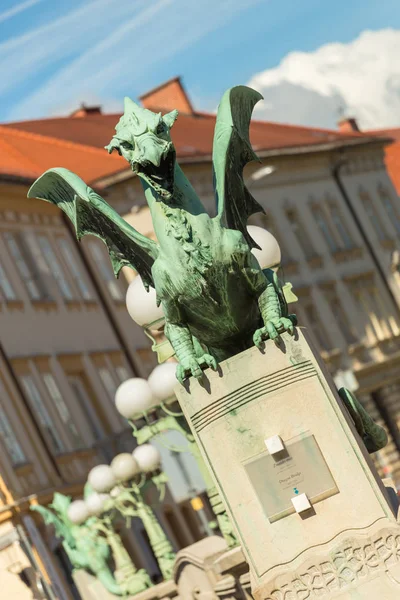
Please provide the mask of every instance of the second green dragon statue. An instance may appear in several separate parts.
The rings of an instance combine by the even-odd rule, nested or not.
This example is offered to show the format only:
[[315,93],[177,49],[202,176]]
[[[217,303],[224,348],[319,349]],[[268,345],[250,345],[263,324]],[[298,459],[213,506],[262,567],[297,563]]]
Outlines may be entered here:
[[246,188],[243,177],[243,166],[257,158],[252,149],[249,138],[249,125],[254,106],[263,96],[244,85],[227,90],[221,101],[216,122],[213,150],[213,165],[217,215],[210,217],[177,162],[170,131],[177,117],[177,111],[161,116],[137,105],[126,97],[124,113],[116,127],[116,133],[107,147],[110,153],[115,150],[126,159],[141,181],[150,210],[157,242],[152,241],[136,231],[74,173],[62,168],[49,169],[30,188],[28,196],[49,201],[61,208],[74,224],[78,240],[86,234],[93,234],[106,242],[116,276],[124,265],[136,269],[147,288],[153,286],[165,315],[165,333],[173,348],[178,362],[177,377],[180,382],[191,376],[201,379],[203,368],[217,369],[217,363],[255,344],[260,347],[266,338],[277,339],[282,332],[294,333],[295,315],[289,315],[284,294],[275,273],[270,269],[261,269],[251,250],[258,247],[247,231],[246,224],[250,216],[263,210]]

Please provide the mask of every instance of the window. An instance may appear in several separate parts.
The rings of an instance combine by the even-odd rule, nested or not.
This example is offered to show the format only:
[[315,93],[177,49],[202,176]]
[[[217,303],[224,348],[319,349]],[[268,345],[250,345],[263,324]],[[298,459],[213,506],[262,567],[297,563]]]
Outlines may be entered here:
[[21,243],[21,239],[19,238],[11,232],[5,232],[4,236],[6,243],[11,255],[15,262],[16,266],[23,281],[32,300],[41,300],[45,295],[43,288],[37,275],[34,271],[33,266],[28,261]]
[[110,399],[114,401],[117,385],[113,377],[108,369],[102,366],[99,370],[99,375]]
[[2,293],[5,300],[11,301],[16,299],[16,295],[12,286],[10,282],[2,265],[0,263],[0,288]]
[[307,259],[309,259],[316,255],[309,235],[305,230],[296,212],[292,209],[285,211],[290,224],[292,230],[295,236]]
[[380,185],[378,189],[378,192],[383,205],[388,216],[392,223],[396,229],[398,236],[400,233],[400,221],[399,214],[394,205],[390,194],[387,189]]
[[78,375],[72,375],[67,378],[71,388],[76,397],[83,412],[85,413],[86,419],[89,425],[93,436],[96,441],[104,438],[104,431],[95,409],[92,403],[84,382],[82,378]]
[[341,301],[334,291],[333,293],[327,295],[327,300],[334,316],[334,319],[340,330],[344,338],[348,344],[353,344],[357,341],[357,337],[354,331],[352,326],[350,324],[345,311],[341,302]]
[[25,455],[21,447],[6,415],[2,407],[0,407],[0,436],[3,443],[8,453],[12,463],[14,466],[20,464],[27,462]]
[[326,217],[321,208],[314,206],[313,205],[311,209],[318,226],[331,252],[335,252],[338,250],[338,246],[331,228],[329,223],[326,218]]
[[100,273],[102,279],[106,285],[111,297],[115,300],[120,301],[124,300],[124,295],[119,282],[115,277],[109,257],[105,255],[98,242],[90,241],[89,244],[90,250]]
[[321,350],[328,351],[332,349],[332,345],[322,324],[316,309],[311,303],[308,303],[303,305],[306,318],[315,337]]
[[49,394],[57,410],[61,420],[65,427],[69,435],[73,448],[80,448],[84,447],[84,443],[74,423],[70,412],[64,400],[57,384],[52,374],[48,373],[43,373],[43,379]]
[[57,454],[61,453],[65,451],[65,446],[57,432],[55,425],[45,405],[38,389],[31,375],[24,375],[21,379],[23,386],[34,411],[37,416],[41,426],[45,432],[53,450]]
[[65,277],[65,275],[55,255],[52,247],[48,238],[44,235],[39,235],[38,238],[39,245],[48,266],[57,283],[61,293],[63,297],[67,300],[73,300],[73,295],[71,289]]
[[93,297],[91,292],[81,271],[81,268],[73,251],[72,250],[68,240],[64,238],[59,238],[58,241],[59,245],[65,261],[71,273],[82,296],[86,300],[91,300]]
[[387,239],[387,235],[385,230],[376,210],[368,193],[363,191],[359,193],[364,209],[379,240],[383,240]]
[[340,237],[343,244],[344,248],[349,249],[353,247],[353,243],[346,227],[344,221],[340,212],[336,205],[331,203],[329,206],[330,214],[334,225]]
[[353,293],[361,309],[368,317],[368,321],[366,327],[366,333],[370,342],[373,343],[377,340],[383,340],[399,334],[399,328],[394,318],[386,304],[381,292],[376,287],[372,279],[365,279],[354,283],[351,287]]
[[[10,424],[9,420],[4,411],[2,406],[0,404],[0,437],[7,451],[13,465],[15,466],[27,462],[26,457]],[[0,382],[0,398],[2,402],[10,401],[2,382]]]

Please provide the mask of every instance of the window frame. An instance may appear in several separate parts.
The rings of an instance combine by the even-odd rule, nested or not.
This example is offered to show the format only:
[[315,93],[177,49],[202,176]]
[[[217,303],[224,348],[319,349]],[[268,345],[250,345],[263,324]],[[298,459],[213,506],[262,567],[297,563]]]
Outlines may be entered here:
[[[43,431],[55,456],[61,455],[67,453],[67,448],[62,438],[59,434],[56,423],[49,410],[32,373],[27,372],[20,375],[21,384],[30,404],[36,415]],[[26,384],[27,380],[30,384],[31,388]]]
[[285,210],[285,215],[289,224],[290,228],[306,259],[308,261],[317,256],[314,245],[311,240],[311,236],[307,235],[307,230],[305,227],[303,222],[296,209],[292,207],[287,207]]
[[105,256],[105,253],[101,247],[97,240],[90,239],[87,243],[88,248],[92,259],[96,266],[102,282],[106,287],[109,295],[115,303],[123,303],[125,300],[125,296],[119,281],[114,274],[111,263],[109,258]]
[[[65,429],[72,450],[78,450],[86,447],[84,439],[76,425],[72,414],[67,403],[65,401],[57,381],[50,369],[42,370],[40,374],[48,396],[57,413],[61,423]],[[56,394],[53,394],[51,389],[52,385]],[[49,386],[48,382],[51,378],[51,383]],[[66,416],[68,420],[65,419]]]
[[[0,262],[0,287],[2,299],[6,302],[14,302],[18,300],[17,294],[8,275],[7,271],[2,262]],[[8,285],[11,292],[10,296],[5,289],[5,286],[3,285],[3,281],[6,281],[6,286]]]
[[57,236],[57,242],[63,262],[71,276],[79,292],[81,298],[86,302],[94,302],[95,297],[90,284],[87,280],[87,275],[78,258],[71,242],[66,236],[61,236]]
[[[23,447],[20,443],[12,423],[5,410],[3,404],[0,400],[0,440],[11,463],[14,468],[18,467],[29,462]],[[0,395],[4,400],[4,405],[7,401],[11,403],[11,398],[7,391],[3,381],[0,377]],[[18,459],[14,459],[13,454],[15,449],[20,458]],[[9,441],[11,437],[11,444],[8,443],[7,438]]]
[[41,278],[37,268],[32,259],[27,256],[26,245],[22,236],[23,232],[7,230],[1,233],[11,259],[14,263],[30,299],[33,303],[48,300],[50,297]]
[[[38,244],[52,276],[55,280],[62,298],[67,302],[76,299],[71,286],[66,275],[65,270],[61,264],[52,245],[50,238],[46,233],[41,232],[36,234]],[[46,255],[46,251],[43,246],[43,243],[48,246],[46,248],[49,252],[50,257]]]

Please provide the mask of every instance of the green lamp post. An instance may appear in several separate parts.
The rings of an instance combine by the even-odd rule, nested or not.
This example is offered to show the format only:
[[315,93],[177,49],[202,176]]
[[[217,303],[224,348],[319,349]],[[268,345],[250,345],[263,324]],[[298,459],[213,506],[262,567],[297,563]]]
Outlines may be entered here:
[[109,493],[108,498],[103,507],[103,512],[116,511],[129,522],[132,517],[140,518],[144,526],[151,546],[164,579],[171,579],[175,555],[172,545],[161,526],[152,508],[146,503],[144,495],[149,485],[154,484],[158,489],[161,500],[164,496],[166,479],[165,474],[160,471],[161,457],[157,449],[149,444],[145,444],[136,448],[132,455],[128,453],[123,453],[116,456],[110,465],[98,465],[91,470],[88,477],[88,483],[97,494]]
[[205,483],[209,500],[217,519],[217,523],[210,523],[211,528],[219,528],[230,548],[237,544],[237,540],[230,522],[208,470],[205,466],[198,447],[184,417],[174,393],[176,364],[175,362],[165,362],[154,369],[147,381],[140,378],[131,378],[122,383],[118,389],[115,397],[117,410],[130,422],[134,436],[139,444],[143,444],[169,431],[177,431],[187,442],[185,446],[179,447],[163,442],[168,449],[174,452],[190,452],[196,460],[200,472]]

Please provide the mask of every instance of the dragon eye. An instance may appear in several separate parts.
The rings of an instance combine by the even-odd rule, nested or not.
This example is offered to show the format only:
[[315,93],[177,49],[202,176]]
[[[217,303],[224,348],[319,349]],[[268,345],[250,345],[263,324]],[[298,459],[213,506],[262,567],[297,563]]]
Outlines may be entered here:
[[123,149],[128,150],[133,150],[134,148],[132,144],[128,142],[125,141],[120,144]]
[[163,121],[161,121],[158,125],[156,131],[157,134],[159,134],[163,133],[165,129]]

